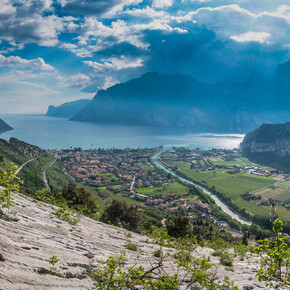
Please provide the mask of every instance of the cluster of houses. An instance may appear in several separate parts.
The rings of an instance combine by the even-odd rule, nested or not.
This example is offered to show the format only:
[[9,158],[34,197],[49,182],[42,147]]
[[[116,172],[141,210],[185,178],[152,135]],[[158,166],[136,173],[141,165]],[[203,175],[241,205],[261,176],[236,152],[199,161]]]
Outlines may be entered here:
[[167,194],[163,195],[160,197],[149,197],[149,196],[137,193],[134,193],[134,198],[143,202],[136,204],[136,207],[141,207],[141,208],[146,206],[151,207],[155,207],[161,210],[165,210],[169,212],[170,213],[176,213],[182,210],[188,211],[195,207],[199,210],[206,214],[208,213],[209,209],[208,204],[204,203],[200,201],[196,201],[192,199],[187,200],[183,198],[179,198],[174,194]]
[[135,182],[134,187],[147,187],[151,186],[158,187],[172,182],[175,180],[166,175],[156,172],[150,161],[150,155],[153,149],[148,149],[148,153],[145,148],[139,151],[137,150],[110,151],[105,153],[91,150],[49,150],[49,153],[60,159],[67,173],[74,179],[79,180],[85,184],[95,186],[101,186],[131,182],[134,178]]

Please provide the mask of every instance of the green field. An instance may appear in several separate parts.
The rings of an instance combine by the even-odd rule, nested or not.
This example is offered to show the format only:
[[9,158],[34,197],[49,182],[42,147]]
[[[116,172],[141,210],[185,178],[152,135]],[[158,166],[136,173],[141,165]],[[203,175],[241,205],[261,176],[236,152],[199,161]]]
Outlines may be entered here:
[[138,192],[145,195],[152,196],[160,196],[166,194],[172,193],[178,195],[176,196],[181,196],[188,193],[189,189],[185,186],[177,182],[176,182],[171,183],[171,184],[160,187],[155,187],[141,188],[137,189]]
[[263,199],[273,198],[273,199],[288,203],[289,205],[290,203],[290,181],[284,181],[286,182],[282,182],[275,185],[275,187],[269,187],[260,191],[256,192],[255,194],[261,195]]
[[[268,177],[263,177],[251,175],[241,172],[236,174],[232,174],[228,173],[226,169],[219,169],[212,171],[203,171],[195,169],[190,169],[190,164],[186,163],[182,161],[174,162],[178,167],[182,173],[186,174],[189,178],[197,181],[203,184],[208,187],[214,187],[221,192],[227,194],[239,205],[244,208],[250,213],[254,215],[256,214],[260,215],[269,216],[270,212],[270,207],[262,206],[258,206],[259,201],[247,201],[241,198],[240,195],[246,192],[250,192],[272,184],[276,181],[272,178]],[[282,209],[276,212],[284,217],[284,211],[282,214]]]
[[217,158],[209,158],[209,161],[214,165],[227,165],[232,166],[234,165],[245,166],[251,163],[248,159],[244,157],[240,157],[234,158],[235,159],[229,161],[224,159],[220,157],[215,157]]

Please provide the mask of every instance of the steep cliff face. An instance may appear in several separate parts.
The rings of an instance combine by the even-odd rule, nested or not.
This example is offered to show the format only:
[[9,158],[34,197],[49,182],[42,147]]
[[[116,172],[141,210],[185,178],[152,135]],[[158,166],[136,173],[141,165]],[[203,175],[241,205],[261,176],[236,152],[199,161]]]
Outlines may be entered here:
[[241,144],[241,148],[244,155],[248,157],[270,165],[276,164],[276,167],[281,168],[285,168],[290,171],[290,122],[283,124],[264,124],[259,128],[247,134]]

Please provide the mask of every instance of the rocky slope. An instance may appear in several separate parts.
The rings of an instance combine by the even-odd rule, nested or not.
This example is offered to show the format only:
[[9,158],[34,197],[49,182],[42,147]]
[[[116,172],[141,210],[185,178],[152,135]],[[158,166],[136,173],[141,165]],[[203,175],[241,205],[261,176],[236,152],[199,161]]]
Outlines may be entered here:
[[[59,219],[51,213],[56,207],[22,196],[17,196],[15,201],[18,221],[8,221],[0,220],[0,266],[0,289],[9,290],[30,289],[92,289],[93,282],[82,273],[90,261],[85,255],[89,250],[95,253],[93,265],[101,259],[107,259],[110,255],[118,256],[121,250],[126,250],[129,260],[127,266],[137,264],[149,268],[149,260],[154,262],[153,253],[159,247],[144,236],[134,233],[83,217],[77,226],[73,226]],[[244,289],[256,289],[265,287],[256,280],[255,275],[259,262],[258,257],[252,256],[241,262],[238,257],[234,259],[234,272],[226,271],[225,267],[219,264],[218,257],[211,256],[213,249],[197,247],[193,254],[210,256],[212,261],[218,264],[216,269],[218,277],[230,276],[242,290],[244,286],[249,285],[253,287]],[[49,268],[49,258],[54,255],[60,259],[60,269],[61,277],[44,274],[40,274],[43,270]],[[128,240],[137,245],[142,250],[142,254],[125,249],[125,245]],[[169,259],[166,266],[167,271],[172,271],[171,262]]]
[[241,148],[244,155],[250,158],[258,159],[265,163],[272,164],[276,164],[286,168],[290,169],[290,122],[283,124],[264,124],[259,128],[247,134],[241,144]]
[[0,120],[0,134],[5,132],[8,131],[13,130],[13,128],[6,123],[1,119]]

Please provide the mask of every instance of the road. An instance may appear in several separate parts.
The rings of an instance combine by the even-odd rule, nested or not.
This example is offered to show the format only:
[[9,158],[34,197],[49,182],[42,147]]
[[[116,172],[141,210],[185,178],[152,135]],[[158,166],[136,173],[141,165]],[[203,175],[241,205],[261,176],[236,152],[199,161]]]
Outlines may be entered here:
[[131,193],[134,193],[134,186],[136,178],[135,174],[131,183],[130,190]]
[[238,221],[239,223],[244,224],[251,225],[251,222],[248,221],[243,218],[239,215],[235,213],[223,202],[213,193],[204,187],[188,179],[182,177],[170,170],[165,167],[159,162],[159,158],[162,153],[169,149],[170,148],[163,148],[163,149],[155,154],[152,159],[153,159],[154,164],[161,169],[174,176],[184,182],[195,186],[199,188],[205,193],[211,196],[211,197],[220,208],[226,213],[234,219]]
[[22,168],[37,158],[32,158],[34,159],[31,159],[26,162],[19,167],[16,172],[16,176],[22,169]]
[[48,169],[54,164],[57,159],[57,158],[55,159],[44,169],[43,174],[43,179],[45,186],[45,188],[49,191],[51,190],[47,179],[47,175],[46,174]]

